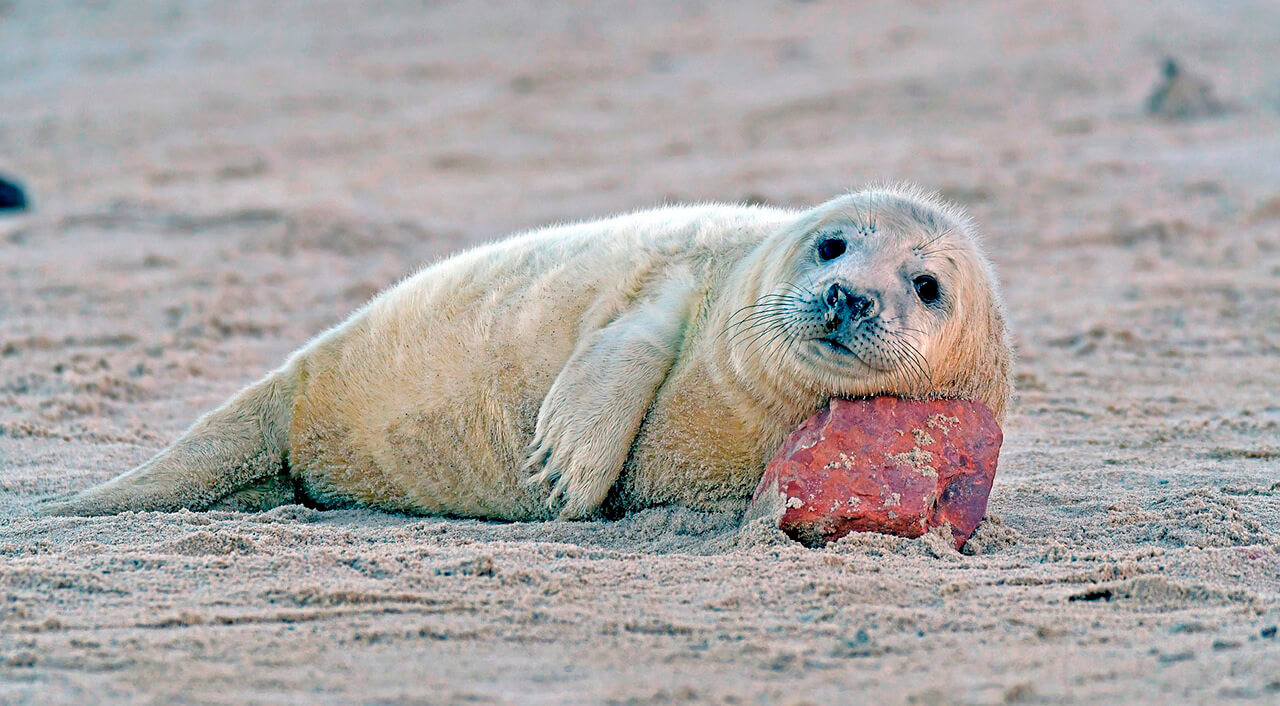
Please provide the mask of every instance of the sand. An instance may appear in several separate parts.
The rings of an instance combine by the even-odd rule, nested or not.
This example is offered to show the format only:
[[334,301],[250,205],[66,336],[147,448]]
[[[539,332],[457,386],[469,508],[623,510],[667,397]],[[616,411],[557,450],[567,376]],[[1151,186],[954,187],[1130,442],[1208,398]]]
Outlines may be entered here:
[[[1208,702],[1280,699],[1280,8],[1269,2],[887,3],[854,11],[836,2],[510,4],[388,2],[64,2],[0,1],[0,170],[27,183],[34,210],[0,220],[0,702],[396,703]],[[146,513],[94,519],[33,517],[38,503],[95,484],[147,458],[198,416],[418,264],[522,228],[678,201],[753,200],[803,206],[877,179],[911,179],[963,202],[977,218],[1004,284],[1020,357],[1016,399],[987,520],[963,554],[935,535],[913,540],[865,535],[814,551],[737,518],[658,508],[615,523],[500,524],[285,506],[263,513]],[[1221,109],[1179,120],[1144,113],[1166,55],[1211,84]]]

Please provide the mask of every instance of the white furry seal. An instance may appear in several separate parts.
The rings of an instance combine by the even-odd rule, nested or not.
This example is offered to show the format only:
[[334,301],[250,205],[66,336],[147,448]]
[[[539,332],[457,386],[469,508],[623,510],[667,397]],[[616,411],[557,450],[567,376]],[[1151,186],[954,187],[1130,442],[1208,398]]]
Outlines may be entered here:
[[515,520],[592,517],[608,504],[611,512],[669,503],[724,510],[744,507],[772,452],[796,425],[836,395],[958,396],[979,399],[1002,418],[1011,391],[1009,342],[992,269],[978,248],[971,222],[957,208],[911,188],[879,188],[839,197],[807,211],[722,205],[662,208],[589,223],[545,228],[466,252],[413,274],[292,355],[284,365],[196,422],[180,439],[134,470],[51,508],[59,515],[209,508],[231,497],[280,503],[298,496],[321,507],[356,504],[409,512]]

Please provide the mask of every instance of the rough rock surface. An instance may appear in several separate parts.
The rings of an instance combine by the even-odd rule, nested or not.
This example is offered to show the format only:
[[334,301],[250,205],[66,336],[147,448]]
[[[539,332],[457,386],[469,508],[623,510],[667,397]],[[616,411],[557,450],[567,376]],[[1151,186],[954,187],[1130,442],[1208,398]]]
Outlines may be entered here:
[[873,531],[913,538],[948,523],[958,550],[972,534],[985,513],[1003,435],[989,409],[980,402],[961,400],[907,400],[891,396],[857,400],[832,399],[830,406],[804,422],[774,455],[754,495],[748,517],[772,516],[780,528],[806,545],[822,545],[854,531]]

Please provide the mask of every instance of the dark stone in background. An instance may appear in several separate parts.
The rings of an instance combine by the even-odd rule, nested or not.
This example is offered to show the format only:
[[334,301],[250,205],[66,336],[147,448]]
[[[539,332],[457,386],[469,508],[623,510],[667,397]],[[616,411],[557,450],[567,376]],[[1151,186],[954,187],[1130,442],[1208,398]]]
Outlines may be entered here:
[[28,203],[23,189],[17,184],[0,176],[0,210],[21,210],[27,208]]
[[1215,116],[1224,113],[1228,107],[1214,95],[1213,85],[1206,79],[1188,72],[1174,59],[1170,57],[1162,62],[1161,70],[1162,76],[1148,98],[1146,107],[1149,114],[1171,120],[1185,120]]

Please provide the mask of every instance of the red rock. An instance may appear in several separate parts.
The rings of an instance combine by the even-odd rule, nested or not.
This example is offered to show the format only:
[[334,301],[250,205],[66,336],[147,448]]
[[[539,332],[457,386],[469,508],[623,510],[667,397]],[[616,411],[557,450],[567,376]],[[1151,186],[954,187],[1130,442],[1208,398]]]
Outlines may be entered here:
[[854,531],[871,531],[916,538],[936,527],[949,523],[957,550],[970,537],[984,515],[1004,434],[988,408],[980,402],[964,400],[910,400],[887,396],[855,400],[832,399],[829,407],[802,423],[777,452],[767,468],[748,511],[748,518],[767,516],[792,537],[809,546],[825,544]]

